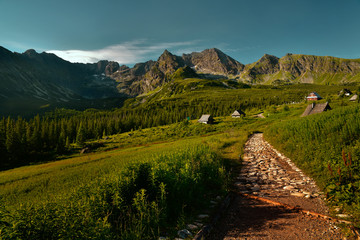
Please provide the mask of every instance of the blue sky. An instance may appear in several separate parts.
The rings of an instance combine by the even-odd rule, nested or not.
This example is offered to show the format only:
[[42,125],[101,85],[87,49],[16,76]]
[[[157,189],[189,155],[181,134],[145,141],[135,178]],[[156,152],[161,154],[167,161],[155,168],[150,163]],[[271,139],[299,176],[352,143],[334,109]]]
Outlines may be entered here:
[[95,62],[101,59],[114,60],[122,64],[131,65],[137,62],[143,62],[151,59],[156,60],[165,48],[177,55],[216,47],[240,62],[246,64],[257,60],[266,53],[281,57],[288,53],[336,56],[344,58],[360,58],[360,0],[301,0],[297,1],[293,0],[185,0],[179,1],[167,0],[62,0],[0,0],[0,45],[12,51],[21,52],[31,48],[39,52],[45,51],[54,53],[70,61],[77,62]]

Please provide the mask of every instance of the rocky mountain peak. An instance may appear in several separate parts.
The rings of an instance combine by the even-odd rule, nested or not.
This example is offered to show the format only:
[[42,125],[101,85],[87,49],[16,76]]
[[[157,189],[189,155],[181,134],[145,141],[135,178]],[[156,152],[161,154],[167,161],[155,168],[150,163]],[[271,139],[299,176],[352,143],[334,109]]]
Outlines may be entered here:
[[277,57],[272,55],[266,54],[264,54],[259,60],[259,62],[264,62],[269,61],[276,62],[280,59]]
[[156,65],[159,70],[165,74],[171,74],[175,72],[178,68],[184,66],[184,62],[182,58],[175,55],[174,55],[167,50],[165,50],[161,56],[159,58]]
[[264,54],[259,60],[254,63],[246,65],[245,70],[245,71],[242,76],[247,76],[251,79],[255,79],[260,75],[269,74],[273,74],[279,71],[280,70],[279,63],[279,58],[275,56],[267,54]]
[[256,63],[255,65],[260,65],[264,68],[268,68],[269,71],[272,68],[276,69],[276,71],[278,70],[279,58],[275,56],[267,54],[263,54],[265,55],[259,59]]
[[190,54],[183,54],[183,58],[186,65],[193,67],[198,71],[208,74],[222,75],[226,76],[231,75],[237,75],[244,67],[244,65],[235,60],[218,49],[214,48],[210,48],[212,49],[207,49],[201,52],[194,52]]
[[96,63],[96,71],[99,73],[104,73],[105,71],[105,69],[109,62],[106,60],[102,60]]
[[164,55],[173,55],[171,52],[166,49],[165,49],[163,53],[161,54]]
[[216,48],[209,48],[211,49],[206,49],[202,52],[207,53],[211,53],[223,55],[225,54],[220,50]]
[[211,49],[207,49],[202,52],[205,54],[214,54],[220,57],[226,57],[227,55],[220,50],[216,48],[209,48]]
[[105,75],[108,76],[112,75],[114,73],[121,68],[120,67],[120,66],[118,62],[111,61],[106,65],[105,70]]
[[34,49],[30,49],[26,51],[22,54],[29,57],[36,57],[38,54]]
[[162,53],[158,59],[158,61],[164,61],[174,59],[177,57],[174,55],[166,49],[165,49],[163,53]]

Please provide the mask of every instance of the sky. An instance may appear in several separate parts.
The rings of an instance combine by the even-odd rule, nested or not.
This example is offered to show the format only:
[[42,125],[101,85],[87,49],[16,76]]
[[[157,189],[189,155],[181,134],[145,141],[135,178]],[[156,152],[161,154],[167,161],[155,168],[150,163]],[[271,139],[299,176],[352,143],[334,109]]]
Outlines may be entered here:
[[96,62],[100,60],[109,60],[128,65],[157,59],[165,49],[177,55],[202,51],[209,48],[217,48],[243,64],[255,62],[265,54],[269,54],[281,57],[288,53],[338,57],[345,58],[360,58],[360,0],[213,0],[76,0],[0,0],[0,45],[12,51],[20,53],[32,48],[39,52],[44,51],[55,54],[71,62]]

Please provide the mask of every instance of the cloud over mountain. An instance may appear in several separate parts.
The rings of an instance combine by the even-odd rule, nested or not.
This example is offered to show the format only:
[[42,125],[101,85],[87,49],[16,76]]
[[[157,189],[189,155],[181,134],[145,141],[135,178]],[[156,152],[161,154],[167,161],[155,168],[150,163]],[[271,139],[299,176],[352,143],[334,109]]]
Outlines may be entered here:
[[115,61],[121,64],[132,64],[143,61],[148,60],[149,56],[152,55],[161,53],[165,49],[170,49],[176,47],[185,47],[190,48],[195,45],[199,41],[172,42],[168,42],[152,44],[148,44],[145,40],[137,40],[135,41],[122,43],[105,47],[105,48],[93,50],[81,50],[77,49],[69,50],[49,50],[45,52],[52,53],[68,61],[72,62],[89,63],[93,63],[97,62],[101,60],[105,60]]

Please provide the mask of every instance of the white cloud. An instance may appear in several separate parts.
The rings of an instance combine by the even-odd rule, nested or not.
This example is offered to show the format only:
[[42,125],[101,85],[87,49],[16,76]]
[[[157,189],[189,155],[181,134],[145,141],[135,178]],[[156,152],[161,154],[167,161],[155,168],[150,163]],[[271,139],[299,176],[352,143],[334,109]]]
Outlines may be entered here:
[[92,50],[49,50],[45,52],[54,54],[66,60],[71,62],[92,63],[97,62],[101,60],[109,60],[119,62],[119,64],[131,64],[143,61],[148,60],[151,55],[157,54],[156,57],[160,53],[166,49],[168,49],[187,46],[188,47],[196,44],[198,41],[177,42],[169,43],[159,43],[151,45],[146,44],[144,40],[137,40],[139,41],[127,42],[123,43],[106,47],[102,49]]

